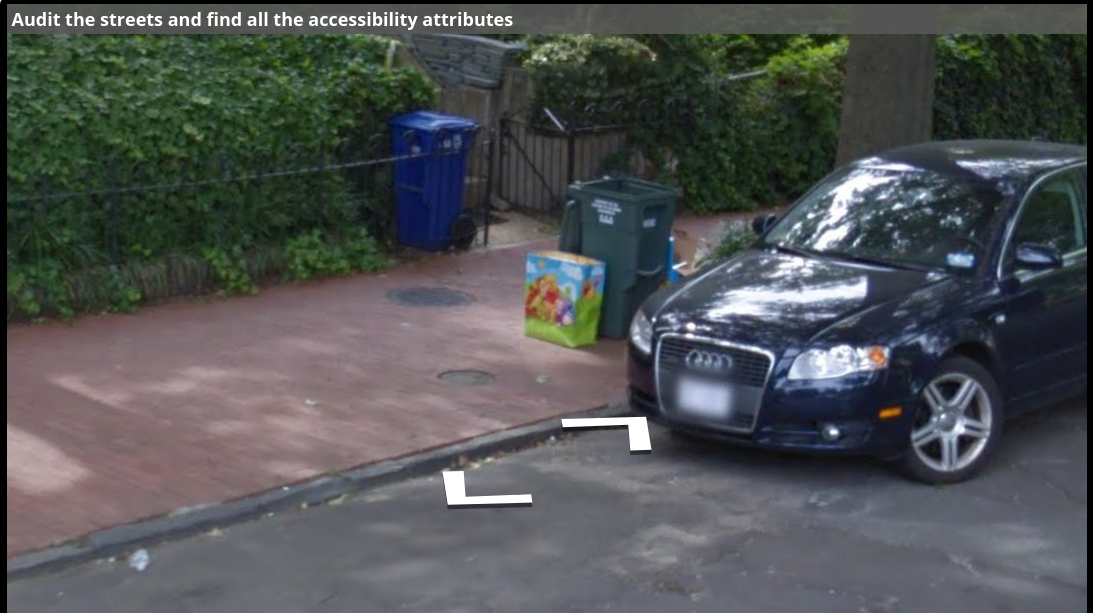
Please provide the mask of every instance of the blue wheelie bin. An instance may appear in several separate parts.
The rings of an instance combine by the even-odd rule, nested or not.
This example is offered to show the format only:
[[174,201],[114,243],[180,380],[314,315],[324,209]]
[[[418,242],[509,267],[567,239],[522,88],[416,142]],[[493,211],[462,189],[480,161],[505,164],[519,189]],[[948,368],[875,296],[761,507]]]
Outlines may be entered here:
[[480,126],[470,119],[425,111],[404,114],[390,120],[393,151],[397,159],[394,165],[394,185],[397,210],[397,238],[399,243],[428,251],[442,251],[453,245],[470,246],[477,231],[473,220],[464,213],[464,192],[469,154]]

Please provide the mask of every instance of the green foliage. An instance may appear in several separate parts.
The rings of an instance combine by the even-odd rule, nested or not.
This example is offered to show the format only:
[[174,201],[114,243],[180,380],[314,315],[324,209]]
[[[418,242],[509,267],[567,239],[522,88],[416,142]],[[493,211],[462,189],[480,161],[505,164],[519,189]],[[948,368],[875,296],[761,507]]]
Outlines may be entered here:
[[701,35],[707,51],[713,64],[717,70],[725,74],[743,73],[764,68],[772,58],[785,55],[788,51],[807,49],[813,46],[821,46],[842,40],[840,36],[826,35],[734,35],[719,34],[715,35]]
[[141,291],[129,281],[117,266],[102,266],[88,269],[74,276],[55,260],[43,260],[32,264],[18,267],[8,266],[8,320],[19,315],[33,317],[56,315],[65,320],[72,320],[80,309],[87,311],[115,311],[130,312],[136,309],[143,297]]
[[225,153],[234,159],[280,154],[287,146],[307,151],[335,146],[347,131],[362,127],[371,135],[382,129],[382,119],[409,106],[424,105],[431,101],[431,88],[422,76],[406,71],[385,71],[382,66],[385,43],[366,36],[154,36],[15,36],[8,36],[8,132],[9,178],[18,188],[40,177],[49,177],[52,187],[60,190],[81,179],[88,164],[116,157],[124,163],[148,163],[153,174],[169,163],[198,161]]
[[[50,308],[64,319],[71,319],[75,313],[71,305],[70,292],[64,280],[63,269],[57,261],[44,260],[32,265],[20,268],[14,268],[9,264],[7,281],[8,295],[15,298],[16,309],[30,316],[39,316],[43,311],[43,304]],[[9,305],[9,320],[13,314]]]
[[241,293],[254,294],[258,293],[258,287],[248,272],[243,248],[235,244],[230,248],[212,246],[202,249],[202,256],[211,267],[217,280],[221,285],[226,293]]
[[[531,40],[532,46],[523,62],[535,84],[535,108],[548,109],[563,120],[580,125],[618,122],[610,103],[620,99],[640,97],[649,81],[657,76],[659,67],[656,62],[656,55],[648,46],[633,38],[625,36],[574,35],[547,37]],[[543,115],[537,114],[535,119],[542,121]]]
[[153,261],[134,261],[118,266],[111,265],[95,267],[79,271],[67,271],[55,260],[47,260],[29,266],[13,267],[9,262],[8,279],[8,320],[18,317],[58,316],[69,321],[80,313],[107,311],[133,312],[145,300],[160,300],[218,290],[225,294],[255,294],[261,281],[303,280],[361,272],[369,273],[382,270],[394,263],[383,251],[381,244],[363,228],[353,228],[337,235],[314,230],[303,233],[282,245],[266,246],[245,250],[237,246],[230,248],[212,246],[201,249],[199,254],[174,256]]
[[756,240],[756,236],[748,223],[737,221],[729,224],[724,233],[722,240],[714,250],[711,255],[713,260],[729,258],[730,257],[754,244]]
[[[675,171],[658,179],[682,187],[688,208],[699,213],[727,210],[750,210],[777,197],[778,193],[797,186],[822,157],[802,157],[802,151],[832,152],[838,122],[831,123],[828,111],[839,104],[839,95],[832,99],[822,87],[829,81],[841,83],[841,58],[845,53],[845,42],[837,37],[702,35],[647,35],[632,37],[569,36],[537,44],[525,64],[535,83],[536,108],[548,108],[572,126],[626,125],[629,144],[661,168],[673,166]],[[727,77],[740,71],[767,67],[769,77],[734,80]],[[789,164],[781,171],[771,160]],[[542,114],[533,113],[532,118],[542,122]],[[622,153],[612,164],[629,157]]]
[[780,38],[781,52],[767,58],[764,75],[736,79],[708,78],[709,64],[690,59],[705,52],[701,46],[686,50],[684,64],[675,70],[676,98],[691,101],[685,113],[654,129],[662,146],[666,141],[678,164],[674,181],[683,188],[688,207],[695,212],[746,211],[781,200],[812,182],[817,167],[827,167],[834,156],[841,89],[830,90],[831,84],[841,85],[845,41],[840,39],[821,45],[806,37]]
[[753,136],[752,163],[748,171],[763,175],[761,190],[749,199],[769,203],[773,200],[784,200],[802,193],[815,181],[830,171],[835,158],[837,148],[847,43],[845,39],[838,39],[819,46],[796,44],[770,59],[767,65],[768,75],[747,84],[748,94],[744,114],[748,119],[747,131]]
[[339,241],[325,235],[319,230],[313,230],[291,240],[287,247],[288,271],[290,278],[300,280],[329,276],[345,276],[354,271],[371,272],[383,269],[389,262],[383,255],[376,240],[366,232],[358,230],[343,240]]
[[[685,205],[694,212],[741,211],[791,201],[832,169],[836,154],[848,41],[840,36],[645,35],[632,37],[564,37],[535,48],[528,66],[535,83],[536,109],[546,106],[572,125],[625,125],[629,144],[662,169],[670,156],[677,162],[674,173],[657,179],[683,187]],[[1086,143],[1086,36],[970,36],[939,37],[935,126],[936,138],[1036,138]],[[726,75],[764,67],[762,76],[725,80]],[[629,154],[611,160],[616,164]]]
[[[382,228],[391,199],[362,192],[364,180],[358,173],[316,170],[333,164],[379,157],[386,152],[386,120],[394,114],[432,106],[437,92],[427,78],[414,70],[385,68],[388,40],[367,36],[7,36],[9,316],[13,302],[28,316],[47,310],[63,315],[92,305],[79,303],[87,296],[71,289],[75,276],[119,264],[152,262],[189,254],[210,264],[225,291],[252,292],[256,287],[243,263],[245,254],[316,229]],[[132,283],[113,282],[109,304],[128,309],[133,300]]]
[[935,105],[935,133],[940,138],[957,138],[981,136],[1020,139],[1036,137],[1086,144],[1087,140],[1086,67],[1086,35],[997,35],[993,36],[945,36],[939,38],[938,52],[937,97]]

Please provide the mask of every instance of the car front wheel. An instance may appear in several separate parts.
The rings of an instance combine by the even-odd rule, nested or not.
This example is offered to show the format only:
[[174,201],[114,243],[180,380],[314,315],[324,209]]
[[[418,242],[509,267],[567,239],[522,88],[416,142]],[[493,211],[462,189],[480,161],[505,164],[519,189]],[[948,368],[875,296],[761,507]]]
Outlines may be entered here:
[[903,460],[903,471],[913,479],[930,484],[952,484],[968,480],[980,472],[988,461],[1002,435],[1003,411],[1001,396],[997,385],[990,373],[977,362],[963,357],[954,357],[945,361],[938,370],[938,374],[926,385],[919,397],[909,443],[909,449]]

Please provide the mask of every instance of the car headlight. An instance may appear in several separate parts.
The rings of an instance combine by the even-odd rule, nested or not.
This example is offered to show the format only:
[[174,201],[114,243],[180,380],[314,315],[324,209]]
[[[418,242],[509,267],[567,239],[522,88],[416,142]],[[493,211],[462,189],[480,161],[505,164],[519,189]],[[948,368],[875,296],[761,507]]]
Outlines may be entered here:
[[651,353],[652,329],[652,323],[640,308],[636,313],[631,323],[629,336],[634,346],[642,353],[647,355]]
[[878,371],[889,367],[890,351],[887,347],[879,346],[853,347],[844,345],[825,350],[817,349],[806,351],[797,357],[791,367],[787,377],[791,380],[818,380],[839,378],[853,374]]

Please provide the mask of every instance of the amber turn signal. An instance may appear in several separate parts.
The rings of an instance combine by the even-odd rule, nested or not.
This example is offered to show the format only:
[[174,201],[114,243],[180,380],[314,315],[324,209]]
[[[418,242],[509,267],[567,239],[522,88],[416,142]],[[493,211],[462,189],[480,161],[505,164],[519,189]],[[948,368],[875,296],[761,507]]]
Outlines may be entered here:
[[899,417],[902,413],[902,408],[898,407],[891,407],[883,409],[879,412],[879,418],[883,420],[892,419]]
[[868,356],[873,365],[877,367],[883,367],[887,366],[889,357],[886,350],[881,347],[873,347],[868,350]]

